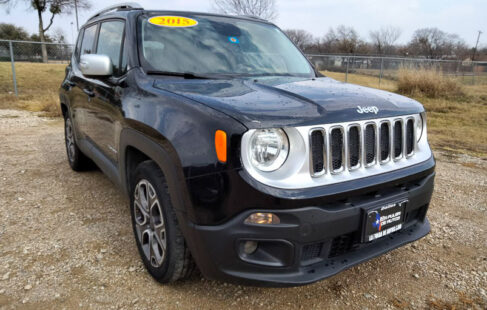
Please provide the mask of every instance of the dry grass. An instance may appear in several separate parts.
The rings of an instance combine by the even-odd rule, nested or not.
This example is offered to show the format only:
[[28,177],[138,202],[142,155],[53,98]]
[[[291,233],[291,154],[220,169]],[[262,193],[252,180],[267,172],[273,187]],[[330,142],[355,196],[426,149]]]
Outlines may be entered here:
[[399,93],[410,96],[416,96],[432,98],[460,98],[465,96],[462,85],[455,79],[441,75],[440,73],[434,70],[428,70],[423,68],[417,69],[401,68],[398,73],[397,90]]
[[58,91],[64,76],[66,64],[20,63],[16,63],[17,84],[19,92],[19,97],[17,98],[14,93],[14,89],[12,79],[11,64],[8,62],[0,62],[0,108],[21,109],[36,112],[42,112],[41,115],[48,116],[60,116],[59,98]]
[[[416,93],[410,96],[421,102],[427,111],[428,127],[428,138],[433,148],[460,153],[464,153],[485,158],[487,155],[487,85],[466,85],[462,86],[463,96],[441,96],[438,98],[432,98]],[[349,74],[348,77],[348,82],[370,87],[379,88],[377,77]],[[398,82],[393,80],[387,80],[383,79],[380,88],[389,91],[398,92]],[[344,73],[326,72],[322,72],[327,76],[344,81]]]

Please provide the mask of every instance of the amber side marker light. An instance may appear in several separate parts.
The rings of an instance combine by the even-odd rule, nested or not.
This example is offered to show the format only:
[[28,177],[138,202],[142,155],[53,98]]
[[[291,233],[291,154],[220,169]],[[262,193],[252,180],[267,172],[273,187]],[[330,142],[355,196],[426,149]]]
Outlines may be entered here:
[[225,132],[221,130],[217,130],[215,133],[215,148],[218,160],[221,162],[226,163],[227,159],[227,137],[226,132]]
[[247,224],[280,224],[280,219],[276,214],[270,213],[253,213],[245,219],[244,223]]

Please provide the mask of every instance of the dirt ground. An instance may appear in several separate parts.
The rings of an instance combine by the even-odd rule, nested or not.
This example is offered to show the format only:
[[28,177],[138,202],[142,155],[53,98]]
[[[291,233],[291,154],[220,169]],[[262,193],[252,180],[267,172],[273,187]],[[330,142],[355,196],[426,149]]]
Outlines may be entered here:
[[0,309],[22,308],[33,309],[93,308],[108,309],[224,309],[232,308],[262,309],[388,309],[401,308],[422,309],[426,308],[447,309],[487,309],[487,161],[463,155],[436,154],[438,159],[436,187],[429,213],[433,231],[426,238],[312,285],[284,289],[245,287],[207,280],[197,273],[189,281],[166,286],[155,283],[145,271],[138,255],[131,227],[127,200],[99,170],[82,173],[73,172],[68,165],[63,143],[63,128],[61,119],[42,118],[27,112],[0,109]]

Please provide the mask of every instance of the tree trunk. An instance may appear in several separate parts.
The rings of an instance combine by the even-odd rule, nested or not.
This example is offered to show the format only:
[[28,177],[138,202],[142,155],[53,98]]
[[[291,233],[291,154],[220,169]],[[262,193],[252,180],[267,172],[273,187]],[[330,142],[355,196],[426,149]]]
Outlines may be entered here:
[[42,13],[40,10],[36,10],[38,11],[39,25],[39,36],[42,43],[41,42],[42,61],[45,63],[49,62],[48,61],[47,49],[45,43],[44,27],[43,24]]

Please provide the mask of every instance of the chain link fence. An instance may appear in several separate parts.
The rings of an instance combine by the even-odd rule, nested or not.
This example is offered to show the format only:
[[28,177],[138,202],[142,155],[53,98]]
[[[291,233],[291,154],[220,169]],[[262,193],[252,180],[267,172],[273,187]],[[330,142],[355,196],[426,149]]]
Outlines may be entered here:
[[[10,92],[14,92],[17,97],[22,90],[19,86],[19,77],[16,72],[21,71],[19,75],[34,79],[51,78],[47,76],[38,76],[39,70],[35,69],[32,65],[36,63],[59,64],[68,64],[73,50],[73,44],[51,43],[44,43],[45,49],[45,55],[43,55],[43,44],[40,42],[26,41],[0,40],[0,67],[2,71],[8,70],[11,72],[1,72],[0,79],[1,79],[0,90]],[[11,79],[11,88],[6,85],[7,74]],[[21,72],[29,70],[32,72]]]
[[377,78],[379,87],[383,79],[397,80],[399,72],[401,68],[416,70],[423,69],[436,71],[442,75],[452,77],[460,81],[465,84],[487,84],[487,62],[451,60],[439,60],[415,58],[386,57],[368,56],[340,55],[320,55],[311,54],[306,56],[319,71],[326,71],[344,73],[344,81],[348,82],[349,74],[353,74]]
[[[378,88],[384,79],[393,80],[397,79],[400,68],[418,69],[422,68],[436,70],[442,74],[456,78],[466,84],[487,84],[487,62],[420,59],[392,57],[340,55],[322,55],[308,54],[308,58],[318,70],[344,73],[343,80],[347,82],[350,74],[376,78]],[[64,66],[69,62],[73,49],[73,44],[45,43],[46,53],[43,57],[42,46],[41,42],[20,41],[0,40],[0,93],[11,93],[16,95],[28,93],[33,81],[41,79],[55,79],[59,86],[63,78]]]

